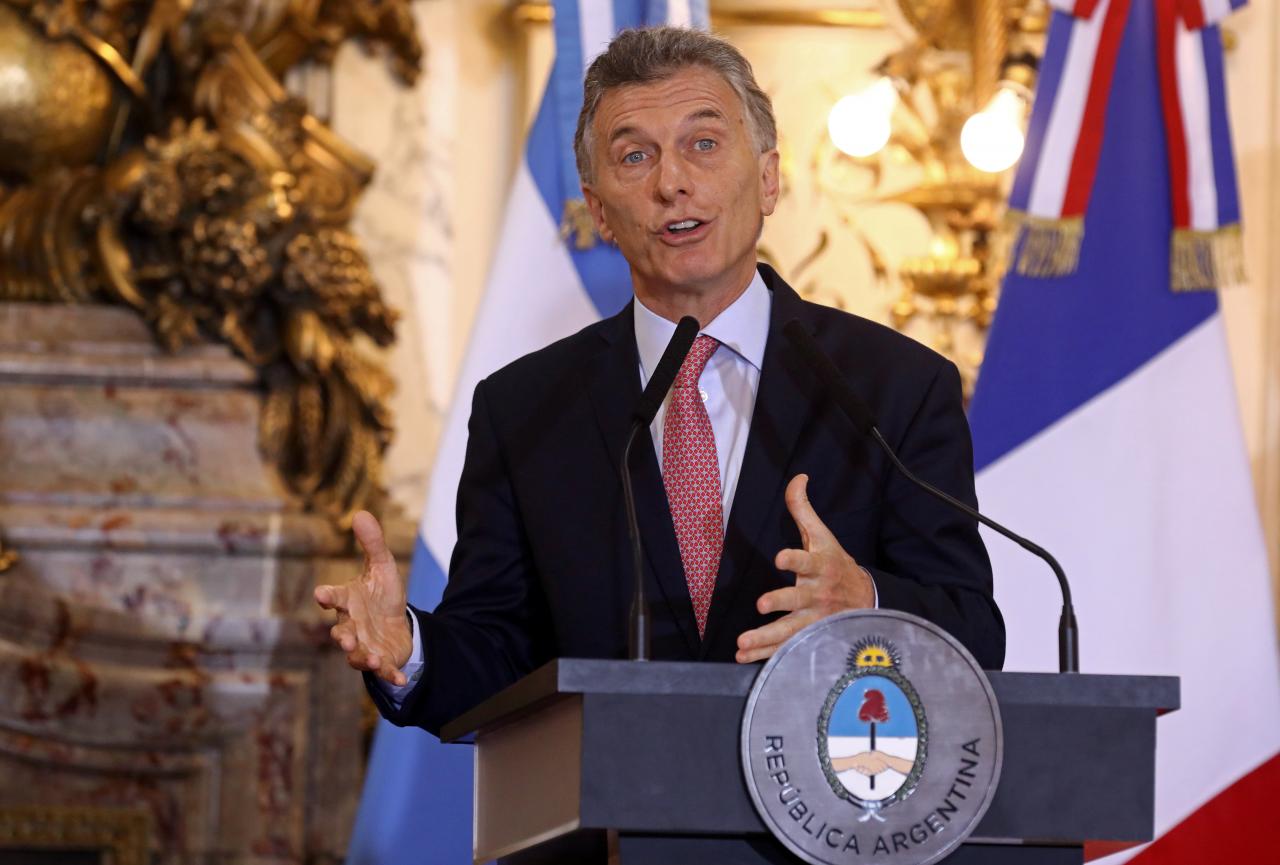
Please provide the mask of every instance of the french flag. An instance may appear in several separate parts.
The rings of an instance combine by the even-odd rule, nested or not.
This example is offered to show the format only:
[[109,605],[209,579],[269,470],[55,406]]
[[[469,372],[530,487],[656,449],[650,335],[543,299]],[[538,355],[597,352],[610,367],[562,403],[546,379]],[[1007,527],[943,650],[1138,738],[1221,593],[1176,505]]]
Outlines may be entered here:
[[[455,502],[465,449],[471,396],[479,380],[512,361],[619,311],[631,297],[629,267],[615,248],[596,243],[584,248],[561,231],[562,218],[582,196],[572,148],[586,67],[623,28],[662,24],[707,28],[708,0],[553,0],[556,57],[507,200],[506,215],[433,468],[409,579],[409,602],[422,609],[433,609],[441,598],[446,581],[445,567],[456,539]],[[360,807],[348,853],[349,865],[397,865],[409,861],[433,865],[453,865],[472,861],[472,753],[469,747],[444,745],[423,730],[398,728],[381,720],[376,733]]]
[[[1158,72],[1159,87],[1149,95],[1162,113],[1172,226],[1170,230],[1170,286],[1175,290],[1206,290],[1243,281],[1237,184],[1227,112],[1220,22],[1245,0],[1141,0],[1143,18],[1152,33],[1140,43],[1124,39],[1135,0],[1049,0],[1054,8],[1024,152],[1010,196],[1010,214],[1021,230],[1016,266],[1019,274],[1048,277],[1067,275],[1075,269],[1084,229],[1083,219],[1098,185],[1099,157],[1104,141],[1118,133],[1109,121],[1109,103],[1133,62],[1153,63]],[[1121,58],[1122,51],[1140,51],[1141,58]]]
[[[1098,143],[1092,196],[1080,214],[1084,230],[1074,274],[1039,279],[1014,272],[1006,278],[970,413],[983,510],[1017,517],[1017,529],[1056,553],[1071,579],[1081,631],[1081,670],[1091,673],[1178,675],[1182,681],[1182,708],[1158,722],[1156,841],[1118,855],[1143,864],[1276,862],[1276,844],[1266,833],[1280,786],[1280,669],[1270,581],[1217,294],[1170,292],[1170,233],[1175,215],[1157,45],[1161,0],[1098,0],[1099,40],[1116,39],[1115,66],[1105,117],[1106,137]],[[998,597],[1008,628],[1007,670],[1056,670],[1057,585],[1041,563],[996,535],[988,534]],[[1187,151],[1190,174],[1216,170],[1203,152]],[[1122,3],[1129,9],[1109,37],[1107,16]],[[1095,856],[1114,850],[1105,844],[1086,853]]]

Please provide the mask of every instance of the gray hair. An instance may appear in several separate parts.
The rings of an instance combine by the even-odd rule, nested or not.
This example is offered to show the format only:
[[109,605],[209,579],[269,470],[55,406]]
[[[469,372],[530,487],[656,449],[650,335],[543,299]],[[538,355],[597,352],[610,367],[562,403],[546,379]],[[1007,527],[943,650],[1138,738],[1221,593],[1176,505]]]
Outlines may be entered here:
[[680,27],[662,27],[628,29],[619,33],[592,63],[585,76],[583,104],[579,115],[574,141],[574,149],[578,172],[583,182],[592,183],[591,127],[600,102],[606,92],[629,85],[662,81],[688,67],[700,66],[719,74],[738,96],[743,106],[754,143],[761,153],[776,148],[776,123],[770,99],[757,84],[750,64],[744,56],[726,40],[699,30]]

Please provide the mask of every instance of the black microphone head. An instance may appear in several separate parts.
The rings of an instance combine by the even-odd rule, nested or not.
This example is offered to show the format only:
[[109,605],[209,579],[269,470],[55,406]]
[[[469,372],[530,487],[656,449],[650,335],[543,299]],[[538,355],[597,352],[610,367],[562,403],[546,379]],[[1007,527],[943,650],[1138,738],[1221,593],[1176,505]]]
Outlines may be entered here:
[[698,320],[692,316],[684,316],[677,324],[674,333],[653,372],[633,412],[633,422],[645,427],[651,423],[691,348],[700,328]]
[[876,426],[871,411],[852,389],[832,360],[822,349],[804,324],[793,318],[784,325],[783,332],[793,346],[804,358],[857,429],[864,434],[869,434]]
[[[693,315],[685,315],[678,322],[669,347],[673,344],[678,335],[681,340],[681,344],[687,342],[690,348],[700,329],[700,323]],[[687,350],[683,353],[687,355]]]

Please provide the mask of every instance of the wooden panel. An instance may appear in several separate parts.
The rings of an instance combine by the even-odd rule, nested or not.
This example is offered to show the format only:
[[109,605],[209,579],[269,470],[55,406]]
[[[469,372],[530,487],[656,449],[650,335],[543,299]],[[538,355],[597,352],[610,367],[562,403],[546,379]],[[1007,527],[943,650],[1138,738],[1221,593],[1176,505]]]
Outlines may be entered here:
[[475,863],[485,863],[576,830],[579,825],[581,790],[582,697],[575,695],[551,703],[518,723],[501,726],[476,738],[476,794]]

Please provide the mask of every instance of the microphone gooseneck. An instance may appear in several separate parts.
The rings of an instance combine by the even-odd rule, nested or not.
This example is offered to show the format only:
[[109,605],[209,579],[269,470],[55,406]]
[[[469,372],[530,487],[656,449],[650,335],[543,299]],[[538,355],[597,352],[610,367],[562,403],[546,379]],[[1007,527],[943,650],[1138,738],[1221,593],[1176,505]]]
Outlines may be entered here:
[[1058,632],[1059,664],[1060,673],[1079,672],[1078,629],[1068,580],[1058,561],[1045,549],[982,514],[977,510],[918,477],[905,466],[877,428],[871,411],[850,386],[830,358],[819,346],[807,329],[796,319],[783,326],[784,334],[810,366],[858,431],[871,437],[886,455],[898,471],[912,483],[942,501],[1002,535],[1046,562],[1055,574],[1061,590],[1063,605]]
[[643,549],[638,525],[630,463],[631,452],[640,432],[649,426],[671,387],[698,333],[699,323],[693,316],[685,316],[679,322],[632,413],[632,421],[623,447],[621,463],[621,478],[628,530],[631,546],[634,580],[634,588],[629,620],[629,655],[631,660],[649,660],[651,639],[650,623],[643,576]]
[[677,324],[674,332],[649,379],[633,411],[632,422],[646,427],[651,423],[672,385],[697,336],[700,326],[698,321],[692,316],[684,316]]

